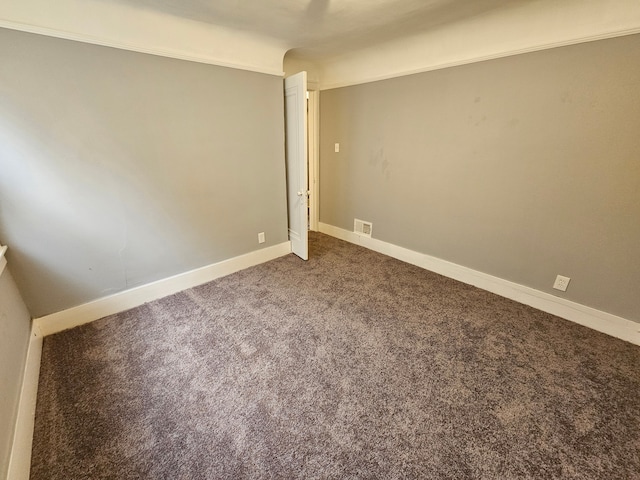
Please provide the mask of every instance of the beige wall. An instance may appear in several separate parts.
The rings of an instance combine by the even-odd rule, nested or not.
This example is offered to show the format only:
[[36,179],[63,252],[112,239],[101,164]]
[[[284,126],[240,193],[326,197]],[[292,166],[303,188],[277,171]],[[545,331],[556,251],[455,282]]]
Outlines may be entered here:
[[0,265],[0,479],[6,478],[9,461],[10,450],[14,431],[19,397],[25,365],[26,357],[30,336],[30,316],[25,306],[8,269],[3,270]]
[[[640,134],[640,61],[640,36],[636,35],[538,52],[350,87],[321,92],[321,222],[352,230],[354,217],[374,222],[374,237],[640,322]],[[556,273],[573,278],[566,294],[551,289]],[[340,142],[340,154],[332,150],[335,142]]]
[[[38,317],[156,280],[287,241],[287,224],[285,186],[282,77],[177,60],[0,29],[0,241],[10,246],[9,257],[14,277],[33,315]],[[266,232],[266,244],[258,246],[257,233]]]

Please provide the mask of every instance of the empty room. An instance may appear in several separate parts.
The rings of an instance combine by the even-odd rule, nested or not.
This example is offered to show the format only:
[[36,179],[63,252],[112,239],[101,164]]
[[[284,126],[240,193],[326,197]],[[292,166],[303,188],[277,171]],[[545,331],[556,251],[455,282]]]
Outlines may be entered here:
[[640,477],[640,5],[637,0],[267,0],[260,2],[220,0],[7,0],[0,5],[0,480],[55,479],[631,479]]

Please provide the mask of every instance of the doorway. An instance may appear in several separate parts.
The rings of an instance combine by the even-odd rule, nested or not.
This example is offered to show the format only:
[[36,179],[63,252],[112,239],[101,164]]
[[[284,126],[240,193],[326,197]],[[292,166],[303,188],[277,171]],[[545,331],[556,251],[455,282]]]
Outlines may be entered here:
[[308,145],[308,170],[309,199],[308,220],[309,230],[314,231],[319,231],[319,95],[321,93],[317,90],[307,90]]

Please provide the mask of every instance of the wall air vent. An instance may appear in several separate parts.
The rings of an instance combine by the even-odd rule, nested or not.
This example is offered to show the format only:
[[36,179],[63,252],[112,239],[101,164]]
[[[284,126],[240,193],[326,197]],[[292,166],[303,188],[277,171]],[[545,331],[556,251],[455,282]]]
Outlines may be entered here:
[[359,235],[371,238],[372,230],[372,223],[357,219],[354,219],[354,232]]

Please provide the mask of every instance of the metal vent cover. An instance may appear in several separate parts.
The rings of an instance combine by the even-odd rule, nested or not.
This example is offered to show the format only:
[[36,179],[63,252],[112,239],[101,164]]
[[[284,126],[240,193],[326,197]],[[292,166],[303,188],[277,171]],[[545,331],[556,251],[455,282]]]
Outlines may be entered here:
[[354,219],[354,232],[359,235],[371,238],[372,230],[372,224],[373,223],[357,219]]

